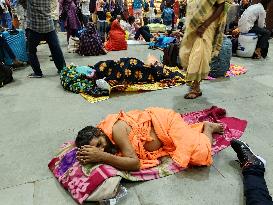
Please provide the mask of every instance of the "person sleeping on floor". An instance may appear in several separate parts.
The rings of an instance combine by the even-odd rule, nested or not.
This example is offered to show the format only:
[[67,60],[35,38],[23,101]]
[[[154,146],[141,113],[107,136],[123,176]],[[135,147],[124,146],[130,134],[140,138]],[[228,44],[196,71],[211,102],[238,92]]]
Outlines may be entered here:
[[118,169],[126,171],[135,171],[144,169],[154,167],[160,164],[159,158],[165,156],[169,156],[180,166],[184,168],[190,166],[210,166],[212,163],[212,157],[211,148],[213,140],[212,134],[215,133],[223,134],[223,128],[222,124],[207,122],[189,125],[183,120],[180,114],[170,109],[155,107],[151,107],[144,110],[134,110],[127,112],[122,111],[117,114],[110,114],[95,127],[88,126],[79,131],[75,141],[76,146],[78,147],[77,160],[83,165],[91,163],[101,163],[110,165]]

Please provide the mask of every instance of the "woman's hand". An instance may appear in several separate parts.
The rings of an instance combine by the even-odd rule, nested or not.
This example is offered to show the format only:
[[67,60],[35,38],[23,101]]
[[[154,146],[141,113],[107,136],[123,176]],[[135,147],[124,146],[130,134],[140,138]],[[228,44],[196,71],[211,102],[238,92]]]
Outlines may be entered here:
[[205,31],[206,31],[207,27],[205,24],[201,24],[203,25],[199,26],[196,32],[197,35],[202,38]]
[[93,146],[87,145],[85,145],[78,149],[77,156],[78,161],[82,164],[94,163],[98,163],[103,161],[104,152],[103,150]]

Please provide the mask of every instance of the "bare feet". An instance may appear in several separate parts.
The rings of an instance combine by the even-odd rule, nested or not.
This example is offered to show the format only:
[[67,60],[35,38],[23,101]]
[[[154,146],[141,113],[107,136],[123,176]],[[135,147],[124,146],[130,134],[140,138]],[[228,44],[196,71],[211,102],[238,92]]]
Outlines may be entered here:
[[213,133],[224,134],[224,129],[223,125],[218,123],[214,123],[206,121],[205,123],[204,121],[204,127],[203,132],[210,140],[212,144],[213,142]]
[[206,121],[205,123],[204,121],[204,133],[206,132],[210,132],[211,134],[215,133],[222,134],[224,133],[224,128],[222,124],[218,123],[214,123]]
[[257,48],[254,53],[254,59],[261,59],[262,55],[261,57],[261,48]]

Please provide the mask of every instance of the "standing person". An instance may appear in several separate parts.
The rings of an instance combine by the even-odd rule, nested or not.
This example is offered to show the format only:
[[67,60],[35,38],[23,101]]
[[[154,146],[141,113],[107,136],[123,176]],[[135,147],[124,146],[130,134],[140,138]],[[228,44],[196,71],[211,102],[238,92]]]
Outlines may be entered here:
[[122,15],[123,15],[125,20],[129,20],[128,19],[130,15],[129,13],[128,2],[127,0],[124,0],[123,9]]
[[89,22],[90,14],[89,6],[90,4],[90,0],[81,0],[81,7],[83,18],[83,23],[86,28],[88,23]]
[[136,19],[140,19],[140,25],[142,25],[142,21],[143,15],[142,10],[143,4],[143,0],[134,0],[133,3],[133,12]]
[[259,3],[250,6],[246,9],[239,20],[238,24],[238,28],[233,31],[233,35],[236,35],[240,33],[254,33],[258,36],[258,40],[255,52],[254,53],[253,58],[258,59],[262,58],[260,57],[266,58],[268,52],[269,44],[269,39],[271,34],[272,33],[265,28],[266,11],[268,3],[272,0],[261,0],[257,2]]
[[97,29],[101,38],[103,41],[104,43],[105,39],[105,34],[107,25],[106,18],[106,11],[108,6],[106,2],[103,0],[97,0],[96,3],[96,7],[97,19],[98,17],[97,22]]
[[59,0],[60,14],[60,19],[64,21],[64,25],[67,31],[67,35],[68,49],[69,51],[69,40],[70,36],[75,37],[77,32],[81,27],[81,24],[79,19],[77,15],[77,6],[79,3],[79,1],[77,0]]
[[167,3],[165,8],[164,9],[161,17],[163,20],[163,24],[166,25],[166,29],[168,30],[172,30],[174,27],[174,21],[175,15],[174,11],[171,7],[171,4],[169,3]]
[[237,154],[238,159],[242,168],[243,179],[244,187],[244,194],[246,198],[246,205],[273,205],[272,198],[269,193],[264,177],[265,169],[265,160],[259,156],[256,156],[251,150],[249,146],[245,143],[239,140],[232,140],[231,145],[233,149]]
[[10,12],[10,8],[9,1],[1,0],[0,7],[0,11],[1,9],[0,13],[1,15],[0,19],[3,27],[10,29],[12,29],[12,17]]
[[209,1],[205,0],[191,0],[187,2],[187,11],[186,28],[183,40],[179,52],[180,61],[182,66],[186,69],[187,73],[186,80],[192,83],[190,90],[183,98],[190,99],[194,99],[202,95],[200,87],[200,83],[202,80],[207,78],[210,68],[209,64],[211,60],[212,56],[218,55],[220,49],[222,44],[223,37],[226,21],[226,13],[228,9],[227,7],[231,4],[230,0],[213,0]]
[[238,15],[240,19],[241,16],[244,12],[251,4],[252,3],[248,0],[242,0],[240,6],[239,5],[239,10]]
[[28,50],[29,62],[34,72],[27,77],[34,78],[39,78],[43,77],[42,71],[40,65],[37,55],[37,47],[42,39],[48,43],[51,54],[56,67],[59,74],[65,65],[65,62],[62,51],[60,47],[58,37],[56,33],[52,17],[51,16],[51,1],[37,0],[22,0],[22,4],[27,6],[27,42]]
[[51,14],[54,24],[54,26],[57,32],[57,28],[59,19],[59,4],[58,0],[51,0]]
[[179,17],[180,19],[186,16],[186,12],[187,2],[188,1],[184,0],[180,2],[179,5]]
[[20,0],[15,0],[13,1],[12,2],[12,6],[15,11],[17,18],[19,22],[19,24],[18,28],[25,30],[26,28],[26,7],[24,8],[20,3],[19,4]]
[[92,17],[92,22],[95,23],[96,23],[97,19],[96,12],[96,0],[90,0],[89,7],[90,14]]

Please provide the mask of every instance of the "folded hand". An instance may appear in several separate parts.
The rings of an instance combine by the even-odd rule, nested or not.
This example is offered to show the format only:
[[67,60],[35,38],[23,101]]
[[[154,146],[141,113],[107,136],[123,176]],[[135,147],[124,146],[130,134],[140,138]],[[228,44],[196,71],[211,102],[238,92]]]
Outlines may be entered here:
[[82,164],[95,163],[101,162],[103,160],[103,156],[104,152],[103,150],[93,146],[87,145],[85,145],[78,149],[77,156],[78,161]]

